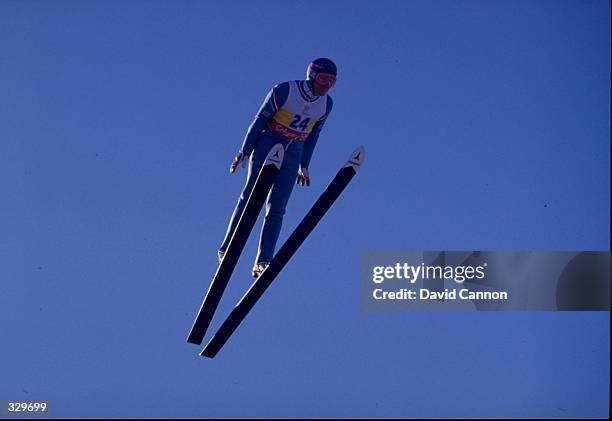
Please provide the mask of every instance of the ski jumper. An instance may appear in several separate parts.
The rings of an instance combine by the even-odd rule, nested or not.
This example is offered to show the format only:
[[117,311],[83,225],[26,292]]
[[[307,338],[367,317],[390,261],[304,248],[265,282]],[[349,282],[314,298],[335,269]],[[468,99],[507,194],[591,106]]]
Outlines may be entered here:
[[266,211],[255,262],[270,262],[273,256],[286,208],[287,203],[295,183],[299,167],[308,168],[314,149],[323,126],[333,107],[333,101],[329,95],[315,96],[305,80],[286,82],[276,85],[268,94],[248,130],[240,150],[245,158],[250,155],[246,183],[241,193],[229,223],[225,237],[219,250],[225,252],[265,159],[273,145],[280,143],[286,148],[281,168],[267,198]]

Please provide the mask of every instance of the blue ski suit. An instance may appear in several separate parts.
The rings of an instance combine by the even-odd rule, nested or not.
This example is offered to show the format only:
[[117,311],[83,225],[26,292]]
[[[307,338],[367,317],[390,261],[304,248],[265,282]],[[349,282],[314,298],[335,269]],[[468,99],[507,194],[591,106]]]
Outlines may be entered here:
[[267,154],[275,144],[280,143],[286,148],[281,168],[267,198],[266,211],[255,262],[270,262],[273,256],[277,240],[279,236],[286,206],[296,180],[299,167],[307,169],[320,133],[325,122],[333,107],[333,101],[329,95],[315,96],[305,80],[297,80],[277,84],[268,94],[248,130],[240,150],[245,158],[250,155],[246,181],[230,220],[225,237],[219,249],[224,252],[227,248]]

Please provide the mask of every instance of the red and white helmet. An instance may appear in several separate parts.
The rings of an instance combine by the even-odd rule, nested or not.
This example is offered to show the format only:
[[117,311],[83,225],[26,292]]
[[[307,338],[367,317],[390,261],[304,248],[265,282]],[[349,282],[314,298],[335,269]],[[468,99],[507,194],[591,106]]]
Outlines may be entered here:
[[327,58],[317,58],[310,63],[307,69],[306,76],[306,80],[312,83],[316,83],[329,89],[335,84],[337,73],[337,68],[334,62]]

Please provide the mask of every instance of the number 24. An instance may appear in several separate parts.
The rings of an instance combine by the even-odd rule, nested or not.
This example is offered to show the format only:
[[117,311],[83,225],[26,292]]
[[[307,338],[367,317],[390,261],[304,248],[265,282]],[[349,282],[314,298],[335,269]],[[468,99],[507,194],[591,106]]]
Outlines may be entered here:
[[310,121],[309,117],[301,121],[301,117],[298,113],[293,116],[294,120],[290,123],[290,127],[295,128],[293,129],[298,129],[298,128],[304,131],[308,125]]

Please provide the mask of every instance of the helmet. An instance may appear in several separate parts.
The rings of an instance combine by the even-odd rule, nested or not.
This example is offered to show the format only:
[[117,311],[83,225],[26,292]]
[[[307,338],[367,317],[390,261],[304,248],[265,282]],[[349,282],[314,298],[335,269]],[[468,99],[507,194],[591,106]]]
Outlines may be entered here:
[[336,66],[333,61],[327,58],[317,58],[310,63],[307,69],[306,78],[310,83],[314,82],[318,73],[326,73],[333,74],[335,77],[337,74],[337,70]]

